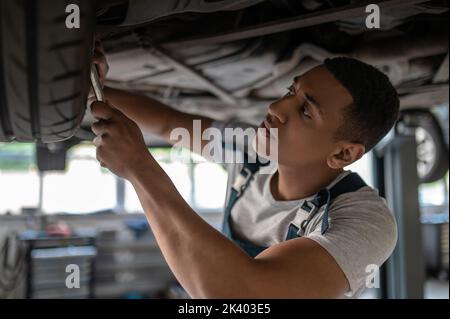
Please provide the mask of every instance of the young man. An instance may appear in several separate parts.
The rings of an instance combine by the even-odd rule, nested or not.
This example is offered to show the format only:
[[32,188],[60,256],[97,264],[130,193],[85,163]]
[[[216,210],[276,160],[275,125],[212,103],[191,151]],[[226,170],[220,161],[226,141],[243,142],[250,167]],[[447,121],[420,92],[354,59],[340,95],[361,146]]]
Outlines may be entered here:
[[[201,131],[211,127],[225,128],[228,124],[215,122],[210,118],[182,113],[150,98],[110,88],[104,88],[108,103],[94,102],[91,106],[92,113],[99,121],[91,126],[96,135],[97,159],[114,173],[129,180],[134,186],[153,232],[169,266],[182,286],[193,298],[339,298],[345,296],[358,296],[366,286],[366,279],[375,266],[380,266],[392,252],[397,241],[396,222],[384,200],[355,174],[344,170],[346,166],[358,160],[386,134],[397,119],[399,101],[396,92],[385,75],[368,65],[353,59],[335,57],[295,78],[286,95],[270,105],[262,127],[278,129],[278,167],[274,174],[261,174],[254,165],[242,170],[243,164],[232,165],[230,172],[230,188],[224,223],[225,236],[208,224],[192,210],[179,194],[168,177],[148,152],[141,131],[152,133],[169,140],[171,130],[181,127],[193,132],[193,120],[201,119]],[[101,51],[97,50],[94,61],[99,64],[103,79],[108,65]]]

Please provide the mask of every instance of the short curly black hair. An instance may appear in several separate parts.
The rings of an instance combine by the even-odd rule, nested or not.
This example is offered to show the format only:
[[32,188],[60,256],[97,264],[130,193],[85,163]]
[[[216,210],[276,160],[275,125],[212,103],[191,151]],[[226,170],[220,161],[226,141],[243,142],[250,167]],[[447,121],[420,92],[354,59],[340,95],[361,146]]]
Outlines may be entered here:
[[344,113],[343,118],[343,123],[336,133],[336,138],[341,139],[346,139],[363,144],[367,152],[373,148],[389,131],[393,126],[398,118],[399,114],[399,100],[397,92],[387,76],[375,67],[355,59],[346,57],[337,57],[324,60],[324,66],[350,93],[353,98],[353,102]]

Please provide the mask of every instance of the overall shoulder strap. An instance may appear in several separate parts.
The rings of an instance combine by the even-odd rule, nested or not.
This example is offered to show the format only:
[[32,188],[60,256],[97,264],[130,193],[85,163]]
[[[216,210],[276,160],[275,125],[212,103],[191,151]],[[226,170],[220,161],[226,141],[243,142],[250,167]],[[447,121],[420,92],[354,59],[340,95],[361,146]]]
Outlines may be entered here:
[[324,212],[322,217],[321,232],[323,234],[329,229],[328,214],[328,209],[330,202],[334,200],[337,197],[345,193],[354,192],[367,185],[361,177],[356,173],[352,172],[343,178],[332,187],[330,189],[326,188],[321,189],[311,201],[305,201],[301,208],[309,213],[308,218],[301,223],[300,228],[292,223],[290,224],[286,240],[303,235],[308,224],[323,205],[324,207]]
[[[234,201],[241,197],[248,186],[253,176],[259,171],[260,167],[267,165],[268,164],[262,164],[257,158],[255,162],[250,162],[248,158],[247,154],[244,154],[244,161],[243,166],[235,180],[232,186],[231,194],[236,193],[236,197]],[[234,204],[229,199],[227,206],[231,208]],[[230,198],[231,200],[231,195]]]
[[231,230],[229,226],[229,220],[231,213],[233,207],[239,198],[243,196],[244,193],[251,181],[254,175],[259,171],[260,167],[267,165],[262,163],[257,159],[254,161],[249,161],[248,155],[244,153],[244,161],[243,166],[235,180],[231,188],[229,197],[227,202],[225,206],[223,222],[222,229],[225,234],[229,237],[231,237]]
[[346,193],[350,192],[354,192],[367,185],[361,177],[356,173],[352,172],[343,178],[330,189],[330,198],[331,202],[333,200],[340,195]]
[[[237,192],[238,199],[241,196],[248,185],[252,177],[259,171],[260,167],[268,165],[270,163],[262,163],[256,155],[256,159],[251,160],[247,152],[242,152],[243,160],[243,165],[241,169],[232,186],[231,191]],[[234,152],[238,151],[235,143],[227,143],[224,141],[222,141],[222,149],[230,149]],[[231,196],[230,197],[226,206],[230,206],[230,202]]]
[[354,192],[363,187],[367,185],[357,173],[350,173],[329,189],[325,188],[319,192],[312,202],[317,207],[317,211],[321,207],[325,205],[323,217],[322,216],[321,233],[323,234],[327,231],[329,226],[328,217],[328,209],[330,202],[334,200],[337,197],[345,193]]

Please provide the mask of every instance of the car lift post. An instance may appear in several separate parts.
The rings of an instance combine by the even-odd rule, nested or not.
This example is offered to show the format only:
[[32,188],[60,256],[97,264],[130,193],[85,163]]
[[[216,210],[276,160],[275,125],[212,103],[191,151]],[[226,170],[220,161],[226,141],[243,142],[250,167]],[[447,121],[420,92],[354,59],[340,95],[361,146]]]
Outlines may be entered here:
[[380,195],[385,197],[397,220],[398,236],[398,241],[393,253],[381,270],[381,298],[400,299],[414,298],[419,299],[424,298],[425,269],[422,240],[418,194],[419,181],[417,176],[416,143],[414,136],[394,135],[392,131],[385,140],[374,152],[375,186],[380,190]]

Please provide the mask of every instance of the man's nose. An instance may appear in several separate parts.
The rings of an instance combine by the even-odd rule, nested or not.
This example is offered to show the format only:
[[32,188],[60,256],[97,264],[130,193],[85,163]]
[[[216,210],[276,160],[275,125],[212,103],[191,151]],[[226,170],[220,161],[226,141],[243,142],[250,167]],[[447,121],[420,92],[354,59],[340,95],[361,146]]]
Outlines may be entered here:
[[281,124],[285,124],[286,123],[288,118],[287,114],[287,110],[281,105],[280,101],[278,101],[273,103],[269,106],[268,113],[267,121],[270,123],[275,120],[281,123]]

